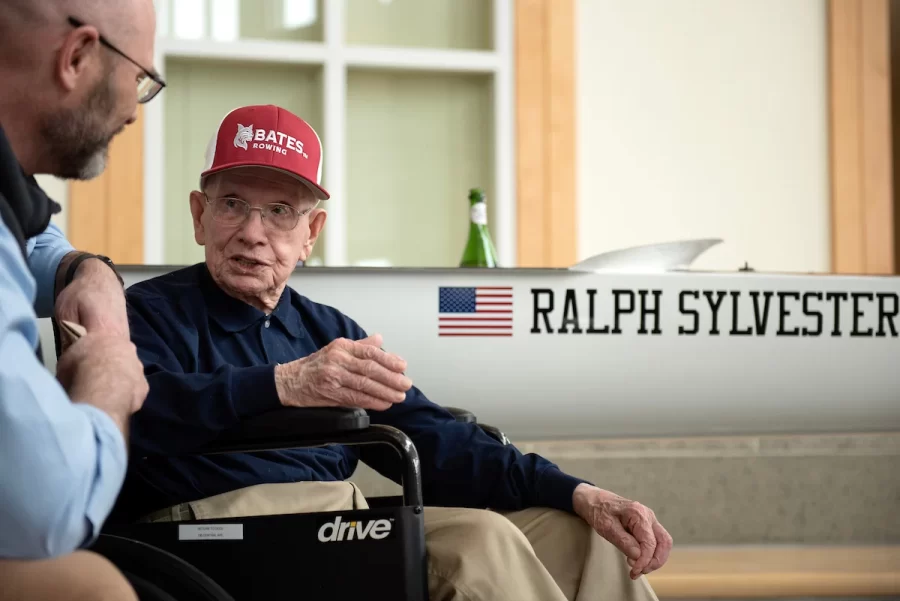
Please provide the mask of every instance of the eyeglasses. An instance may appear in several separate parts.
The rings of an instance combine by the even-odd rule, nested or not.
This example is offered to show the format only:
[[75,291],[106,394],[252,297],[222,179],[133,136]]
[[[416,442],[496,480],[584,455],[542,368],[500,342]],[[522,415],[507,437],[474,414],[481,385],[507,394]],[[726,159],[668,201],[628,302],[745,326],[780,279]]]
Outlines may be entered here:
[[233,197],[221,197],[212,200],[206,195],[207,204],[211,205],[213,210],[213,219],[223,225],[236,226],[243,224],[252,210],[260,210],[262,222],[282,231],[289,231],[294,229],[299,222],[300,218],[308,214],[317,206],[318,202],[314,205],[303,210],[298,210],[289,205],[281,203],[273,203],[258,207],[254,207],[244,200]]
[[[148,102],[154,98],[166,85],[165,81],[156,74],[145,68],[106,39],[103,35],[99,35],[99,41],[109,49],[123,57],[136,66],[141,69],[142,73],[137,80],[138,103],[143,104]],[[72,17],[68,17],[68,22],[74,27],[81,27],[86,24]]]

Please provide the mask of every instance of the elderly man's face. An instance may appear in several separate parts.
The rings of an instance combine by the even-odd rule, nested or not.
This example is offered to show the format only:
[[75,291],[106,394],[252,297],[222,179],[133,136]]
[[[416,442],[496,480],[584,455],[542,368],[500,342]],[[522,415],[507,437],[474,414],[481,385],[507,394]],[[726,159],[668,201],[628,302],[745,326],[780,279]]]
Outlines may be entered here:
[[[262,309],[273,309],[287,280],[299,261],[307,259],[327,217],[322,209],[314,208],[317,202],[311,191],[299,181],[283,173],[265,168],[247,167],[214,174],[207,180],[205,193],[197,191],[191,192],[191,206],[197,243],[205,246],[206,263],[213,278],[225,291]],[[293,223],[286,205],[302,214],[293,228],[281,229]],[[252,208],[246,218],[239,217],[243,206],[242,200]],[[258,210],[267,208],[269,213]]]

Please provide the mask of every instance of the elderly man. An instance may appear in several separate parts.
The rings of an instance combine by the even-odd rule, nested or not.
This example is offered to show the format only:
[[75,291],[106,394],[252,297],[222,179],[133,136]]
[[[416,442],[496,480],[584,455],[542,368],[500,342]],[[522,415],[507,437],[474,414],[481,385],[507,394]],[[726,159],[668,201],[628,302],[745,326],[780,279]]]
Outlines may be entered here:
[[[128,420],[147,395],[147,383],[129,334],[123,289],[109,259],[76,251],[49,221],[58,208],[37,185],[34,174],[52,174],[63,178],[90,179],[103,172],[109,141],[136,118],[136,103],[148,101],[161,87],[158,76],[149,70],[153,60],[154,14],[151,0],[4,0],[0,18],[0,242],[0,516],[0,600],[134,599],[135,595],[122,575],[97,554],[76,550],[94,540],[112,508],[125,475]],[[42,364],[37,318],[53,315],[83,327],[87,332],[60,356],[56,379]]]
[[[648,508],[568,475],[543,458],[502,445],[471,424],[457,423],[450,413],[428,400],[404,374],[406,361],[381,349],[381,336],[367,334],[352,319],[285,286],[298,261],[306,260],[325,224],[326,213],[318,204],[329,196],[319,183],[322,161],[319,137],[307,123],[284,109],[270,105],[242,107],[226,114],[208,147],[207,165],[189,199],[196,241],[205,247],[205,262],[133,285],[126,294],[131,329],[151,390],[133,425],[134,456],[180,452],[202,445],[241,420],[278,407],[348,406],[367,409],[373,422],[395,426],[411,436],[421,458],[431,599],[537,600],[656,599],[644,576],[666,563],[672,539]],[[351,447],[328,448],[208,457],[171,457],[133,462],[120,500],[123,518],[157,521],[363,507],[366,502],[348,479],[359,459]],[[365,459],[383,474],[391,466],[389,454],[373,454]]]

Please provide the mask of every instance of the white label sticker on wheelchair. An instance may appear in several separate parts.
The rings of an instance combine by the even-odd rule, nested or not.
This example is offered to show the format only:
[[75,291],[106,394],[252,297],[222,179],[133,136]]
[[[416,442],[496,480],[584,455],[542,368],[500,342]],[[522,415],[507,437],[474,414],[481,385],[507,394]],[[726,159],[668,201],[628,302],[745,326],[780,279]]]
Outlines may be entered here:
[[243,540],[243,524],[190,524],[190,525],[179,525],[179,540]]

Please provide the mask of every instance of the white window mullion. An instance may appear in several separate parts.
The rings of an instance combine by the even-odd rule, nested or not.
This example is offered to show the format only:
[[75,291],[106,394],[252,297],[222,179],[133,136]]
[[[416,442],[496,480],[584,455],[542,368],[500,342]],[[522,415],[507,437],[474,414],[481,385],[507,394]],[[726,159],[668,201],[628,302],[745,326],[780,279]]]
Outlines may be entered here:
[[[375,47],[367,48],[345,46],[346,0],[327,0],[323,1],[324,43],[245,39],[231,41],[180,39],[175,35],[174,8],[171,1],[157,0],[164,35],[157,39],[155,66],[163,72],[166,57],[213,58],[221,60],[250,60],[268,63],[323,64],[323,118],[324,180],[333,197],[322,205],[328,212],[327,231],[324,237],[324,263],[329,266],[349,266],[346,145],[348,68],[363,67],[441,72],[485,73],[494,76],[494,208],[494,227],[499,258],[503,266],[516,266],[515,116],[513,25],[514,0],[494,0],[494,50],[489,52],[448,49]],[[144,261],[148,264],[163,264],[165,260],[165,175],[164,163],[165,91],[143,109],[144,153]],[[194,0],[205,8],[211,8],[214,0]],[[209,19],[204,19],[203,29],[209,31]]]
[[356,46],[345,48],[345,62],[352,67],[422,70],[430,72],[493,73],[498,69],[499,54],[495,52],[448,49],[414,48],[402,48],[379,46]]
[[[165,89],[150,102],[144,105],[142,119],[138,126],[143,127],[143,172],[144,264],[160,265],[165,263],[164,248],[165,201],[164,144],[164,117]],[[158,42],[155,47],[154,65],[165,80],[165,54],[161,46]]]
[[515,147],[514,124],[515,117],[513,25],[513,0],[494,0],[494,29],[495,51],[498,57],[498,65],[494,80],[495,168],[495,213],[498,260],[503,267],[517,267],[516,236]]
[[157,40],[162,37],[168,37],[172,30],[171,13],[169,5],[169,0],[154,0],[154,4],[156,12],[157,33],[156,31]]
[[329,0],[324,3],[324,38],[326,49],[324,68],[323,104],[324,116],[324,133],[322,142],[324,147],[324,179],[331,198],[322,205],[328,210],[327,229],[325,236],[324,263],[328,266],[345,266],[348,260],[345,185],[346,161],[345,144],[347,72],[344,54],[345,0]]
[[327,51],[323,44],[316,42],[293,42],[258,40],[219,41],[215,40],[188,40],[173,39],[157,42],[164,45],[166,55],[171,57],[209,59],[224,61],[255,61],[267,63],[308,64],[323,64]]

